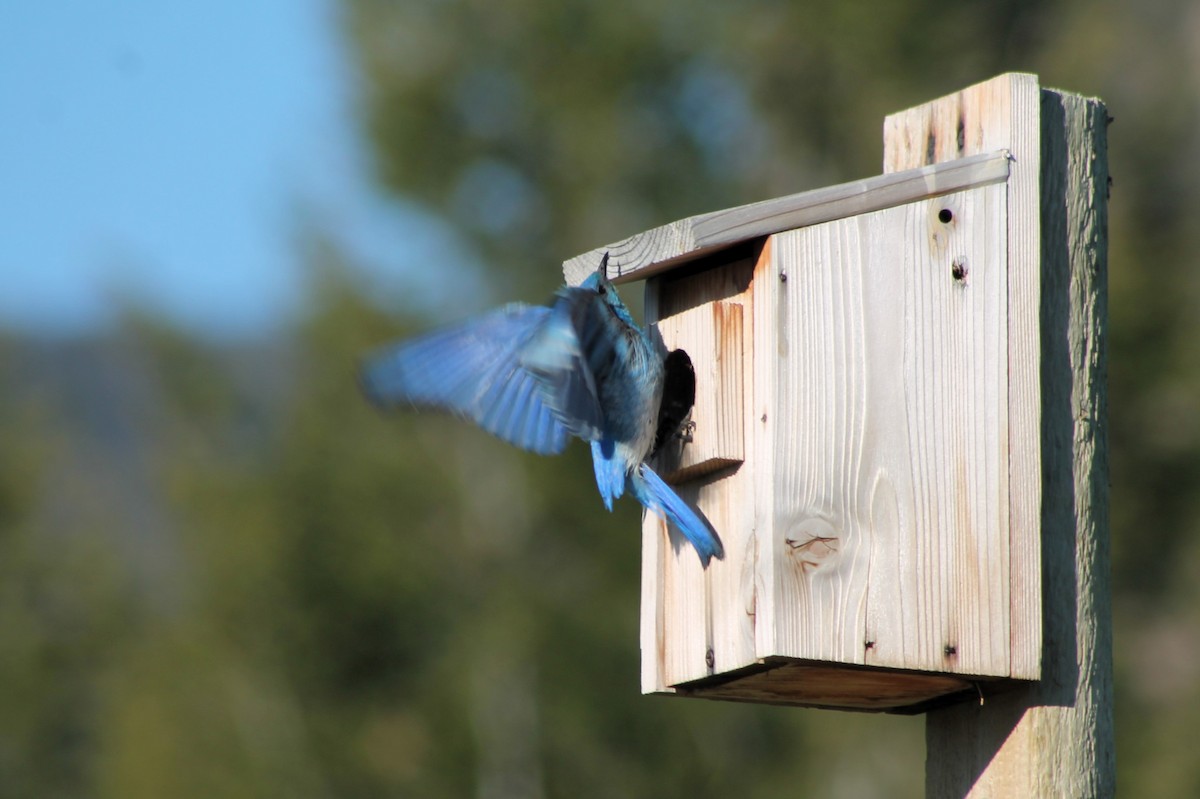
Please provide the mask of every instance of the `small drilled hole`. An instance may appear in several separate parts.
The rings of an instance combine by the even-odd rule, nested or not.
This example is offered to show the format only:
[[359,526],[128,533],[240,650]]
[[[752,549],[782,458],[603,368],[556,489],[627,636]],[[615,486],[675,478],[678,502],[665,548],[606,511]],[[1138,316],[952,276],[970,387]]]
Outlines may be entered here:
[[949,208],[944,208],[939,211],[938,216],[939,221],[946,225],[953,220],[953,213]]

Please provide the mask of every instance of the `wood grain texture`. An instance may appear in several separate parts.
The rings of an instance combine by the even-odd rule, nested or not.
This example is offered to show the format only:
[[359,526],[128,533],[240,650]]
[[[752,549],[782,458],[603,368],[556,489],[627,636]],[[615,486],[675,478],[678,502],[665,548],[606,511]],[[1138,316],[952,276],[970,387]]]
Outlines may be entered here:
[[578,285],[591,273],[605,252],[609,254],[609,277],[618,283],[651,277],[689,259],[745,241],[759,239],[773,233],[905,204],[912,201],[1005,181],[1009,173],[1009,154],[999,149],[995,152],[980,153],[949,163],[940,163],[906,170],[682,219],[571,258],[564,263],[563,270],[567,284]]
[[643,692],[668,692],[675,685],[755,663],[754,624],[752,470],[747,466],[749,421],[746,379],[753,373],[747,319],[751,318],[751,281],[760,255],[755,247],[706,259],[686,270],[647,281],[645,315],[668,349],[680,347],[693,354],[697,375],[693,441],[678,450],[667,452],[656,465],[674,482],[680,495],[704,513],[722,538],[726,557],[704,570],[682,537],[651,513],[643,516],[642,681]]
[[654,289],[647,291],[648,315],[658,319],[656,328],[667,349],[681,348],[698,356],[692,360],[696,372],[697,398],[690,415],[689,432],[664,444],[655,466],[667,482],[677,484],[720,469],[738,465],[744,461],[744,380],[749,374],[743,362],[744,334],[744,308],[740,302],[714,298],[711,282],[723,278],[719,270],[710,270],[685,280],[672,280],[668,289],[672,303],[687,305],[677,311],[657,307],[662,292]]
[[1007,184],[1009,216],[1008,249],[1009,386],[1010,522],[1012,526],[1012,677],[1035,679],[1040,675],[1041,640],[1040,539],[1041,468],[1038,435],[1041,411],[1039,357],[1040,227],[1038,213],[1040,147],[1039,88],[1036,75],[1009,73],[929,103],[888,116],[884,124],[884,171],[890,173],[943,162],[951,162],[999,150],[1010,153],[1012,164]]
[[763,529],[771,549],[760,551],[760,568],[771,569],[771,592],[758,600],[775,608],[773,640],[767,655],[977,675],[1009,675],[1007,470],[1002,466],[1006,440],[1005,191],[1001,184],[788,232],[773,237],[769,270],[756,280],[755,364],[770,363],[774,375],[759,422],[772,449],[771,502]]
[[931,712],[927,724],[926,790],[929,797],[1085,796],[1108,797],[1115,793],[1109,567],[1107,402],[1106,395],[1107,259],[1107,152],[1105,107],[1098,101],[1048,89],[1038,94],[1040,118],[1040,318],[1039,363],[1043,410],[1038,436],[1044,488],[1040,517],[1042,532],[1044,639],[1041,680],[989,700],[983,705],[965,704]]
[[728,339],[713,349],[714,319],[736,307],[746,319],[740,361],[753,366],[748,384],[725,381],[708,366],[698,372],[697,416],[730,392],[751,392],[731,403],[743,407],[743,465],[679,487],[710,519],[725,541],[727,557],[704,572],[675,532],[648,514],[644,529],[643,680],[646,691],[660,691],[776,657],[981,676],[1009,675],[1007,470],[1002,466],[1007,434],[1005,188],[1001,183],[771,236],[757,258],[648,283],[647,313],[669,347],[737,351]]

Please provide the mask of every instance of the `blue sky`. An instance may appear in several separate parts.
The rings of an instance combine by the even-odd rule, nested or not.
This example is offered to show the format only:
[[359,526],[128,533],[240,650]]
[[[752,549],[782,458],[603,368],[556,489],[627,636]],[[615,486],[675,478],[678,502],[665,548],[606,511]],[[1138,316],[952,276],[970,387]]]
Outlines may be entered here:
[[[269,331],[300,306],[302,270],[296,244],[297,226],[305,215],[315,213],[384,285],[400,290],[415,278],[414,265],[434,252],[468,266],[473,260],[449,230],[415,209],[372,191],[354,116],[354,71],[343,49],[335,0],[261,0],[254,2],[163,3],[152,0],[115,0],[105,3],[47,1],[0,4],[0,327],[37,333],[68,334],[92,331],[111,319],[116,298],[130,298],[161,310],[195,333],[221,338]],[[435,278],[418,287],[434,304],[442,301]]]

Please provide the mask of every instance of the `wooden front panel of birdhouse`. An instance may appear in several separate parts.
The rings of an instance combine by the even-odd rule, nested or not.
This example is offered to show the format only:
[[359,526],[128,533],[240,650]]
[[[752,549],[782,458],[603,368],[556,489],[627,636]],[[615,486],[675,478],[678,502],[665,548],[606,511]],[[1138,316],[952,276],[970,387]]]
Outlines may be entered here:
[[754,501],[753,472],[748,468],[753,344],[752,339],[752,288],[761,253],[760,243],[727,251],[647,281],[645,313],[668,349],[682,348],[690,354],[696,373],[696,398],[686,436],[661,452],[655,466],[685,500],[702,510],[720,536],[726,555],[706,571],[682,536],[652,513],[643,516],[643,689],[650,692],[756,662],[753,617],[755,559],[753,549]]
[[1007,362],[1004,186],[992,186],[775,235],[756,287],[755,356],[760,356],[756,397],[763,470],[760,523],[771,546],[759,559],[762,596],[755,638],[761,654],[909,669],[1008,676]]
[[714,523],[727,555],[704,571],[692,551],[654,515],[646,514],[643,533],[643,690],[685,689],[718,697],[761,699],[751,674],[781,664],[880,668],[879,702],[825,700],[792,687],[782,701],[873,707],[907,705],[966,685],[929,675],[930,687],[888,697],[887,670],[1010,677],[1010,584],[1008,498],[1008,310],[1006,185],[998,183],[772,235],[733,256],[710,256],[647,283],[647,322],[656,322],[666,347],[688,349],[698,373],[693,435],[659,469]]

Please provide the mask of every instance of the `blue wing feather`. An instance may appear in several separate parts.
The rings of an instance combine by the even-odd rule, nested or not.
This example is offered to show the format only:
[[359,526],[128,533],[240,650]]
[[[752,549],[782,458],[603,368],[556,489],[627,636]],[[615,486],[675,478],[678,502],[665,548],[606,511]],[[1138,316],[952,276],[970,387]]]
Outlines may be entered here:
[[466,322],[390,347],[367,359],[361,374],[364,391],[376,405],[387,406],[407,403],[420,407],[442,409],[475,422],[487,431],[519,447],[541,454],[557,454],[564,450],[569,432],[544,401],[538,378],[520,364],[520,353],[546,321],[552,309],[538,306],[510,305]]
[[595,292],[570,287],[560,292],[547,321],[524,349],[520,357],[521,365],[539,378],[544,399],[568,430],[586,441],[595,441],[604,434],[605,418],[601,404],[595,374],[589,361],[585,344],[580,340],[577,323],[579,309],[595,301]]

